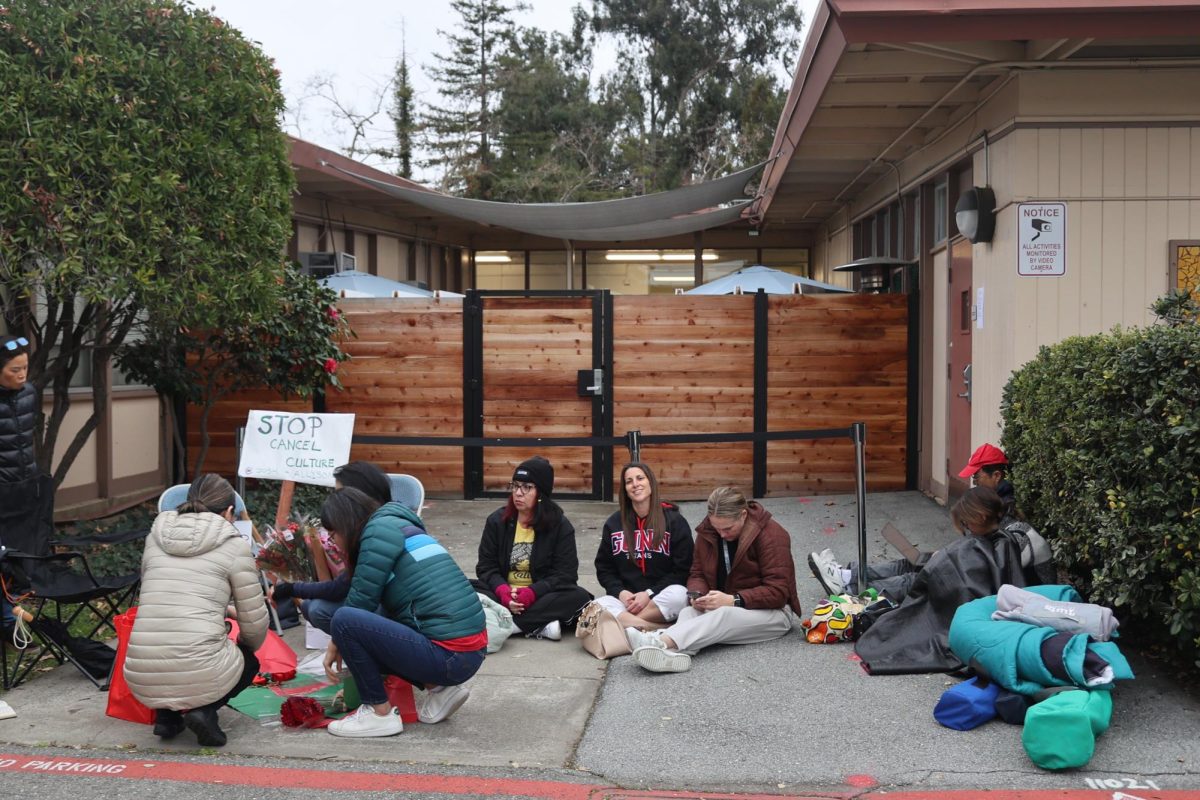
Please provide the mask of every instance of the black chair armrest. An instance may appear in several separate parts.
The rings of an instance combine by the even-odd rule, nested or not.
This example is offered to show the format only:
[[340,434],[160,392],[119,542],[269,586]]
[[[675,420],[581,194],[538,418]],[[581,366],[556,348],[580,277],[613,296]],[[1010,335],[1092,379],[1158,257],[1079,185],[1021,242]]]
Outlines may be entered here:
[[149,529],[123,531],[104,534],[96,534],[72,537],[65,537],[53,539],[50,544],[54,547],[65,547],[76,548],[100,545],[109,545],[118,544],[144,538],[150,533]]

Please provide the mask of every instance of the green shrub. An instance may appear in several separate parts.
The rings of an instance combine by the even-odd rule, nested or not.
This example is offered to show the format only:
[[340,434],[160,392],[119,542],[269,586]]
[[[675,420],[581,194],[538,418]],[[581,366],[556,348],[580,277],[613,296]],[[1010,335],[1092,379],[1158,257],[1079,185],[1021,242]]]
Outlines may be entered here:
[[1059,566],[1090,600],[1111,606],[1134,627],[1162,640],[1171,640],[1193,660],[1200,655],[1200,325],[1158,326],[1069,339],[1041,350],[1038,356],[1015,372],[1004,390],[1002,444],[1014,466],[1014,479],[1021,509],[1051,543]]

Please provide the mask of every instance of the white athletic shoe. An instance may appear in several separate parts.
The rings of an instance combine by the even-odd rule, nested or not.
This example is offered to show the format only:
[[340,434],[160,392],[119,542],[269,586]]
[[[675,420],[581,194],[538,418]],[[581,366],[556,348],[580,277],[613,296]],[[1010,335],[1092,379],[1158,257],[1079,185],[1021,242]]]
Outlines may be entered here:
[[661,637],[657,632],[644,632],[634,627],[626,627],[625,632],[631,651],[635,651],[641,648],[646,647],[664,649],[666,646]]
[[823,587],[827,595],[836,595],[843,594],[846,589],[842,574],[842,568],[837,562],[831,550],[827,548],[819,553],[815,552],[810,553],[808,560],[811,571]]
[[360,738],[383,737],[399,734],[403,731],[403,723],[396,708],[392,708],[389,713],[383,716],[378,716],[370,705],[363,704],[355,711],[338,720],[331,722],[327,729],[332,735],[349,738]]
[[426,690],[417,705],[418,717],[420,722],[427,724],[439,723],[450,717],[463,705],[470,695],[470,688],[465,684],[460,685],[439,687],[435,690]]
[[529,634],[529,638],[545,639],[554,641],[558,641],[562,639],[561,623],[557,620],[553,620],[542,627]]
[[676,673],[689,671],[691,663],[691,656],[685,653],[665,649],[661,647],[648,646],[635,649],[632,655],[634,662],[648,671],[660,673]]

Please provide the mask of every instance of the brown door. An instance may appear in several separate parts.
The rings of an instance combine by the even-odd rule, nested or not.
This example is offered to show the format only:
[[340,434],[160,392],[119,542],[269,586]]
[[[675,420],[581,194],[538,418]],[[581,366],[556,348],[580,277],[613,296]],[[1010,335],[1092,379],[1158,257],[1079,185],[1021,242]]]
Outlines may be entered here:
[[949,270],[947,361],[947,431],[947,465],[949,493],[952,499],[962,494],[969,486],[969,482],[958,477],[958,473],[969,460],[972,440],[971,429],[972,328],[974,323],[974,308],[972,284],[972,244],[964,238],[951,244]]
[[[482,433],[483,437],[546,438],[588,437],[594,435],[594,407],[599,398],[580,395],[578,373],[599,366],[595,335],[594,305],[592,297],[484,297],[482,309]],[[594,495],[593,450],[589,447],[486,447],[482,465],[484,493],[503,491],[517,464],[534,454],[549,458],[555,470],[555,495]]]

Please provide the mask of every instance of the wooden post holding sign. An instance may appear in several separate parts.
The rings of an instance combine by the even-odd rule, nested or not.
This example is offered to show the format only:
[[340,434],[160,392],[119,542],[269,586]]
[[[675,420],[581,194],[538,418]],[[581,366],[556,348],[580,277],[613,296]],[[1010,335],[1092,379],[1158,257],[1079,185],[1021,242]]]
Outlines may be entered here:
[[[285,526],[290,513],[296,482],[334,487],[333,468],[349,462],[355,414],[295,413],[253,410],[249,412],[238,475],[245,477],[283,481],[274,526],[278,531]],[[328,580],[329,568],[319,542],[309,542],[319,578]]]

